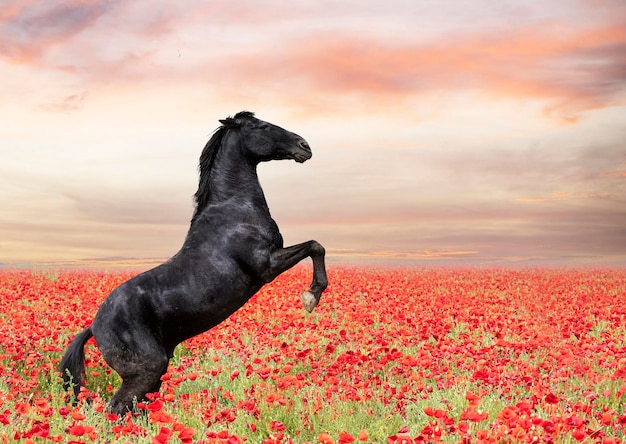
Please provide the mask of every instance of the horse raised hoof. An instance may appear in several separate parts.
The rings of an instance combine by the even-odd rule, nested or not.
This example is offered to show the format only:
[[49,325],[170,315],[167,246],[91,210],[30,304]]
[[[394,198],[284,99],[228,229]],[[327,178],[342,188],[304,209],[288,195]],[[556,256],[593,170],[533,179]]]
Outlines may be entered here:
[[307,290],[306,290],[301,293],[301,301],[303,306],[308,313],[311,313],[318,303],[317,299],[311,291]]

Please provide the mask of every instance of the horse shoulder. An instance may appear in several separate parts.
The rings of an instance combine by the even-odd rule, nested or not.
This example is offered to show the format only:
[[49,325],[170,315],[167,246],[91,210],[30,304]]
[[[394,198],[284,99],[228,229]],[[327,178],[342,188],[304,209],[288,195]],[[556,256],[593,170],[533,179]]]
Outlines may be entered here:
[[211,261],[226,262],[231,261],[245,273],[267,282],[269,278],[267,271],[270,266],[270,260],[272,251],[283,247],[283,241],[278,226],[269,213],[268,208],[260,205],[241,205],[238,201],[233,200],[207,208],[190,230],[183,250],[189,249],[197,251]]
[[230,250],[235,260],[243,271],[253,275],[265,282],[269,282],[267,272],[270,266],[270,260],[272,251],[282,247],[283,240],[277,227],[253,222],[242,222],[231,232],[229,242]]

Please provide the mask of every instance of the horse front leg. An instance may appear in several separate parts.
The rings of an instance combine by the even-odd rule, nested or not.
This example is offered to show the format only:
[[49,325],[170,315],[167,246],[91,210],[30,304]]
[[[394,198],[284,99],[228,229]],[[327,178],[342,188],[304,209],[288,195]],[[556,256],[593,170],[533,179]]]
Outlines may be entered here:
[[304,308],[310,313],[318,305],[322,292],[327,288],[328,282],[325,267],[325,250],[322,245],[315,241],[310,241],[300,244],[275,250],[270,253],[270,257],[268,275],[270,281],[285,271],[293,267],[302,260],[307,257],[311,257],[313,264],[313,278],[310,289],[302,292],[301,298]]

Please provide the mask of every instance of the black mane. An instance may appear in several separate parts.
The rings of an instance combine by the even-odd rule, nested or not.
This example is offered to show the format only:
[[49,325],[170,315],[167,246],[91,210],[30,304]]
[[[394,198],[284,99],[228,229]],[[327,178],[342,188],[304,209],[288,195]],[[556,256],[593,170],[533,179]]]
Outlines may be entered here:
[[192,223],[200,213],[206,206],[208,202],[210,194],[209,179],[210,173],[215,157],[217,151],[222,142],[222,140],[228,129],[227,127],[223,125],[216,130],[205,146],[200,156],[199,169],[200,176],[198,188],[194,196],[194,198],[196,205],[192,219]]
[[194,195],[194,200],[196,204],[195,210],[192,219],[192,223],[196,218],[207,205],[210,195],[209,179],[215,157],[218,149],[222,145],[222,140],[228,129],[240,127],[242,123],[241,119],[249,119],[254,117],[254,113],[249,111],[239,111],[234,117],[230,117],[219,121],[223,124],[216,129],[212,136],[205,146],[201,154],[199,164],[199,170],[200,176],[198,189]]
[[248,118],[252,118],[256,116],[255,115],[254,112],[244,110],[237,113],[233,118],[235,120],[244,118],[244,119]]

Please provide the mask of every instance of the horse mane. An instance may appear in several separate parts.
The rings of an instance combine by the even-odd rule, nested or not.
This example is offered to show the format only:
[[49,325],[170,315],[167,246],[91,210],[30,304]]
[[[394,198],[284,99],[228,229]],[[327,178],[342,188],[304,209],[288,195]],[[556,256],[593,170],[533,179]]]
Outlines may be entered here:
[[242,111],[237,113],[234,117],[230,117],[219,121],[223,124],[216,129],[204,148],[201,154],[199,164],[199,170],[200,176],[198,188],[194,195],[195,209],[192,219],[192,223],[196,218],[207,205],[210,195],[210,190],[209,181],[210,175],[218,149],[222,144],[223,139],[228,130],[234,128],[238,128],[243,124],[242,119],[254,118],[254,113],[249,111]]

